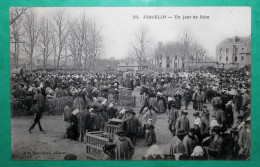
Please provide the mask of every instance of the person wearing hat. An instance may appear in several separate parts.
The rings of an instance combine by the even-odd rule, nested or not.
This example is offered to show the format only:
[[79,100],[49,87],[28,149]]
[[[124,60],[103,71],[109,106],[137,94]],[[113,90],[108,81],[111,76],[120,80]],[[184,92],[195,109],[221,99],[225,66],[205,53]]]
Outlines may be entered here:
[[179,130],[179,132],[178,130],[175,137],[174,135],[171,141],[170,150],[169,156],[170,155],[181,154],[185,154],[185,147],[183,143],[183,138],[188,134],[183,130]]
[[239,135],[238,142],[239,147],[240,147],[238,155],[238,159],[243,160],[248,160],[250,159],[251,151],[251,119],[250,117],[245,120],[245,125],[244,129],[242,129]]
[[144,129],[145,133],[145,144],[148,146],[150,146],[154,144],[155,142],[156,144],[156,137],[154,129],[155,129],[154,125],[152,124],[153,120],[152,119],[148,119],[147,122],[147,124],[145,124],[145,131]]
[[78,116],[78,125],[79,137],[79,141],[82,142],[84,141],[84,138],[86,131],[91,131],[91,127],[93,122],[93,120],[90,113],[89,108],[90,110],[90,106],[89,105],[87,106],[80,112],[79,112],[77,116]]
[[175,108],[176,106],[175,99],[171,98],[173,97],[168,97],[167,101],[168,99],[168,110],[170,111],[173,104],[174,104]]
[[234,155],[235,141],[231,134],[229,133],[229,129],[228,129],[224,127],[222,127],[221,130],[221,135],[223,139],[223,145],[222,158],[220,159],[227,160],[232,160],[234,159]]
[[125,120],[126,128],[127,135],[126,136],[130,138],[133,144],[135,145],[136,141],[137,134],[140,130],[141,132],[141,125],[139,121],[136,117],[135,114],[136,116],[136,114],[132,108],[131,109],[130,107],[129,112],[131,115]]
[[240,114],[240,109],[242,108],[243,100],[242,94],[240,90],[238,90],[236,95],[233,97],[235,98],[233,98],[236,110],[237,113]]
[[220,160],[222,157],[223,143],[223,139],[221,135],[220,134],[220,127],[218,126],[214,126],[212,129],[212,134],[209,140],[209,146],[204,146],[203,149],[207,156],[209,160]]
[[175,136],[176,131],[175,127],[177,119],[178,117],[179,119],[179,113],[177,109],[174,107],[176,107],[175,103],[172,103],[171,109],[169,110],[168,117],[169,129],[174,137]]
[[200,131],[201,135],[201,139],[203,139],[208,136],[209,136],[209,124],[210,126],[209,117],[209,112],[205,112],[205,113],[200,119],[201,123],[200,124],[201,133]]
[[201,122],[200,113],[197,111],[193,113],[193,116],[195,117],[194,124],[195,134],[198,138],[200,143],[202,141],[201,136]]
[[176,131],[176,133],[181,130],[184,130],[185,132],[189,132],[188,131],[190,127],[189,119],[187,117],[187,113],[188,115],[187,111],[181,111],[181,117],[177,118],[175,127]]
[[42,92],[40,88],[35,89],[37,90],[37,92],[34,96],[34,100],[36,100],[39,108],[39,110],[42,114],[44,111],[44,104],[45,106],[44,95],[43,97]]
[[80,112],[82,111],[84,106],[84,102],[82,98],[83,97],[80,97],[79,93],[75,93],[75,98],[73,102],[73,108],[74,110],[79,109],[79,113]]
[[234,122],[233,113],[232,105],[232,101],[230,101],[226,104],[225,111],[224,109],[225,113],[226,120],[227,126],[228,128],[232,126]]
[[222,105],[222,100],[219,93],[216,93],[216,94],[215,98],[214,96],[212,100],[212,104],[214,111],[218,110],[216,108],[217,105]]
[[221,127],[223,127],[227,125],[226,122],[226,116],[224,112],[221,108],[221,105],[219,104],[215,106],[216,110],[215,115],[216,113],[216,119],[218,123],[220,126]]
[[108,119],[116,118],[117,109],[114,107],[113,103],[110,103],[108,107],[107,106]]
[[195,130],[194,128],[190,128],[187,135],[185,136],[183,140],[183,144],[185,148],[185,154],[186,156],[190,156],[193,151],[194,148],[199,144],[199,140],[197,136],[195,134]]
[[201,88],[197,93],[196,99],[198,106],[198,110],[201,111],[202,111],[202,107],[205,99],[205,94],[202,90]]
[[191,100],[192,100],[192,96],[191,92],[190,92],[188,87],[187,86],[183,95],[184,101],[185,110],[189,109],[188,108],[188,106]]
[[113,144],[115,144],[115,160],[131,160],[133,155],[135,151],[135,148],[133,144],[129,138],[125,137],[126,134],[124,130],[120,129],[117,133],[118,137],[114,140]]
[[207,108],[208,107],[204,105],[202,108],[201,117],[207,117],[208,121],[209,119],[209,112]]
[[192,154],[191,155],[191,159],[189,160],[206,160],[206,157],[204,152],[201,146],[196,146],[193,150]]
[[32,114],[33,112],[34,114],[34,121],[32,125],[31,126],[28,131],[29,131],[30,134],[31,132],[31,130],[36,126],[34,125],[38,124],[39,130],[43,132],[42,125],[41,127],[40,120],[42,115],[42,111],[40,110],[39,106],[38,102],[39,103],[37,100],[33,100],[33,104],[30,110]]
[[163,96],[162,93],[158,92],[157,101],[158,112],[160,113],[164,113],[166,110],[167,109],[166,100]]
[[92,124],[92,128],[90,128],[94,131],[99,131],[103,129],[104,127],[104,122],[105,124],[104,119],[105,118],[103,118],[101,113],[99,107],[95,106],[92,107],[93,110],[91,110],[91,115],[93,123]]
[[179,90],[175,93],[174,97],[176,102],[176,107],[178,110],[181,109],[181,102],[182,96]]
[[79,113],[79,110],[77,109],[73,111],[72,114],[69,119],[70,126],[67,129],[67,138],[70,139],[74,140],[78,140],[79,136],[78,127],[78,118],[77,114]]

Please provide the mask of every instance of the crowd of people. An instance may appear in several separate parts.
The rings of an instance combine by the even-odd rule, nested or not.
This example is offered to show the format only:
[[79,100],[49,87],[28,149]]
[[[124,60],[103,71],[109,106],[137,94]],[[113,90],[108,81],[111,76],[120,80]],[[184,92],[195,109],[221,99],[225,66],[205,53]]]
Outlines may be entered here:
[[[153,71],[145,73],[138,73],[134,74],[128,73],[124,74],[118,73],[110,74],[106,73],[84,74],[40,74],[32,73],[19,75],[15,74],[11,76],[11,94],[12,98],[33,97],[33,103],[31,107],[31,112],[35,114],[33,125],[29,129],[30,134],[37,123],[41,132],[43,129],[40,122],[42,114],[46,109],[45,103],[47,98],[53,98],[70,96],[74,99],[64,107],[63,119],[66,123],[66,130],[65,137],[69,139],[83,141],[86,132],[97,131],[104,130],[105,124],[112,119],[117,119],[122,120],[122,127],[117,133],[117,137],[105,145],[101,159],[106,160],[131,160],[135,150],[137,137],[144,138],[145,145],[149,147],[148,151],[150,155],[144,155],[143,159],[165,159],[164,154],[173,159],[198,160],[204,160],[209,159],[218,160],[222,159],[227,160],[241,159],[245,160],[250,158],[250,137],[251,109],[250,105],[251,81],[250,77],[251,67],[247,66],[243,68],[231,69],[214,69],[170,73],[166,73]],[[169,144],[169,150],[164,150],[160,156],[155,155],[158,151],[155,132],[158,113],[166,113],[168,116],[168,122],[169,132],[173,136]],[[133,89],[139,90],[143,100],[143,104],[140,110],[124,106],[115,106],[115,101],[119,94],[119,88],[121,86]],[[191,107],[193,111],[194,122],[191,122],[188,117]],[[209,108],[211,104],[213,108],[212,112]]]

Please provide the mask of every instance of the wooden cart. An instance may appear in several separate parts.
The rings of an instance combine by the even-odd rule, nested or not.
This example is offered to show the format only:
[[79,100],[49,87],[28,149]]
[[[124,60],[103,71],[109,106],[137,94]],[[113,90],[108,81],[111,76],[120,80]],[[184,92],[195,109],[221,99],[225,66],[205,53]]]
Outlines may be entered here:
[[105,132],[101,131],[96,131],[92,132],[88,132],[87,131],[85,140],[86,144],[86,153],[87,157],[97,160],[100,160],[103,152],[103,146],[111,140],[111,142],[113,138],[113,134],[109,134]]
[[113,118],[114,119],[109,119],[107,123],[105,123],[104,130],[106,132],[110,134],[116,134],[120,129],[123,130],[123,121],[121,119],[117,119]]

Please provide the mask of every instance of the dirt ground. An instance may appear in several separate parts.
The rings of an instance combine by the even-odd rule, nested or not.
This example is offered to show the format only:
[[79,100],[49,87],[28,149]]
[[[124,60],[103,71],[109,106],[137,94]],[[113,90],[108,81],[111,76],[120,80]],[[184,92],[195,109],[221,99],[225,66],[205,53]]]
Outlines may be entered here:
[[[61,115],[44,115],[41,121],[42,126],[45,131],[44,134],[40,132],[37,126],[32,130],[32,134],[27,131],[33,122],[33,116],[27,116],[15,118],[11,118],[11,151],[13,160],[63,160],[66,154],[73,154],[77,155],[78,160],[87,160],[86,153],[86,148],[83,142],[74,141],[64,138],[63,136],[65,132],[65,124],[63,120]],[[164,154],[169,154],[170,145],[172,137],[168,128],[167,118],[167,114],[163,113],[158,115],[158,119],[155,126],[155,130],[157,141],[157,145],[159,145]],[[144,145],[144,139],[137,139],[133,160],[141,160],[142,156],[147,152],[148,147]],[[193,126],[194,119],[193,115],[194,111],[192,108],[192,102],[188,109],[188,117],[190,121],[190,125]],[[139,93],[136,89],[133,93],[137,98],[137,106],[134,110],[138,112],[141,106],[141,99]],[[212,104],[206,104],[210,112],[212,112]]]

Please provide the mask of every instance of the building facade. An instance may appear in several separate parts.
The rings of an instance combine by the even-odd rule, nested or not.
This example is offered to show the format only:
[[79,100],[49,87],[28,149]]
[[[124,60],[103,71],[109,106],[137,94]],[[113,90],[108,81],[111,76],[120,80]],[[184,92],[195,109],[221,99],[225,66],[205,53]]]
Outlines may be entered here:
[[216,48],[216,59],[219,64],[222,64],[227,66],[231,65],[236,66],[243,67],[243,66],[251,64],[251,36],[247,37],[238,37],[236,36],[232,38],[228,38],[219,43]]
[[178,50],[178,46],[177,42],[170,42],[163,44],[162,42],[158,42],[158,47],[156,51],[155,52],[155,64],[156,68],[169,69],[177,69],[184,68],[184,65],[181,56],[179,56]]

